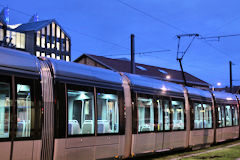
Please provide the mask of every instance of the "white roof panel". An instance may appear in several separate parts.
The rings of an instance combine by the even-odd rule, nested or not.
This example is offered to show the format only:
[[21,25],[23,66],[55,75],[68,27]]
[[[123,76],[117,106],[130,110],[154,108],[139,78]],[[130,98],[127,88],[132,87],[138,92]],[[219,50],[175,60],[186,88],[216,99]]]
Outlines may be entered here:
[[208,98],[212,98],[212,96],[210,92],[210,91],[200,89],[191,87],[186,87],[188,91],[189,94],[191,94],[203,97]]
[[234,95],[230,93],[224,92],[213,91],[213,93],[216,99],[229,100],[236,100],[236,99],[235,95]]
[[133,74],[125,73],[130,80],[131,85],[134,86],[138,86],[143,87],[150,88],[162,91],[170,91],[174,92],[183,93],[184,90],[182,86],[178,84],[165,81],[160,80],[145,76]]
[[34,72],[39,72],[39,70],[37,66],[37,58],[29,53],[21,51],[15,49],[11,49],[3,47],[0,47],[0,65],[1,67],[5,67],[13,69],[29,71]]
[[69,77],[71,78],[82,79],[92,81],[101,81],[118,84],[122,85],[122,78],[118,72],[115,72],[110,70],[97,67],[76,63],[63,61],[64,60],[57,60],[49,58],[50,61],[52,62],[54,70],[54,74],[57,76]]

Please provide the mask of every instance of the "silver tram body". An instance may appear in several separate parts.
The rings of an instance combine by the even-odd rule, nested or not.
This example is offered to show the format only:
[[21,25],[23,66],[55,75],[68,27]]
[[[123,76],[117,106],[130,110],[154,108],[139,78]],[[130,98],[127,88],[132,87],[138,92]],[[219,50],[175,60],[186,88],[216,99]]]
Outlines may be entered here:
[[0,149],[1,160],[18,159],[33,160],[74,160],[81,159],[86,160],[122,158],[127,158],[149,153],[157,153],[176,149],[197,148],[228,140],[239,138],[239,107],[238,100],[240,96],[221,92],[212,92],[190,87],[184,87],[180,85],[143,76],[116,72],[99,68],[68,62],[44,58],[39,59],[27,53],[0,47]]

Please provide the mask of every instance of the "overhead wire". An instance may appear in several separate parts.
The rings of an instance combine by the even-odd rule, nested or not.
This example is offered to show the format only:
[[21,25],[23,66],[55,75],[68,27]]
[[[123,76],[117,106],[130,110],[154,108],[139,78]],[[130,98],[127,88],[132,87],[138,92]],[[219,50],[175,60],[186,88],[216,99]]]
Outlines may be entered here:
[[156,17],[151,15],[152,14],[150,14],[135,7],[121,0],[115,0],[122,4],[142,14],[148,17],[149,17],[154,20],[159,22],[160,23],[165,25],[175,30],[180,31],[184,33],[185,33],[185,31],[178,27],[171,24]]
[[[161,50],[155,51],[157,50],[153,51],[149,51],[141,52],[137,52],[134,54],[139,55],[143,55],[155,53],[166,52],[172,51],[171,50],[165,49],[166,50]],[[130,55],[129,53],[127,54],[128,53],[124,54],[115,54],[101,55],[104,56],[117,56]]]

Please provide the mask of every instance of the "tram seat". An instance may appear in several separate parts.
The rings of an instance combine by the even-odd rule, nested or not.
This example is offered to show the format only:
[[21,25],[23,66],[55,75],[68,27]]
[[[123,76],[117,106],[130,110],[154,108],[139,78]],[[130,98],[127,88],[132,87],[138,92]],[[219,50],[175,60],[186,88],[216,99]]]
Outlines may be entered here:
[[98,120],[98,133],[109,133],[110,126],[109,121],[105,120]]
[[194,128],[203,128],[203,122],[198,120],[195,120],[194,124]]
[[144,132],[150,131],[150,127],[146,126],[144,127],[143,128],[142,126],[141,131]]
[[93,126],[92,121],[86,121],[83,123],[82,130],[82,134],[89,134],[93,133],[92,130]]
[[140,130],[143,132],[147,132],[150,131],[150,125],[146,124],[142,125],[144,126],[141,126]]
[[68,134],[72,135],[76,134],[80,134],[80,126],[77,120],[69,120],[68,123]]

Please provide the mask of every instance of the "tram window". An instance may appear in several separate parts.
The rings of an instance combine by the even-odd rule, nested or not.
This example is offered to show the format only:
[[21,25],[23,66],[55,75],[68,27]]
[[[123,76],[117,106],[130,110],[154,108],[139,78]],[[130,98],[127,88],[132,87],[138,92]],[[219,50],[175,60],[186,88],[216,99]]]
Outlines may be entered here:
[[162,100],[157,100],[158,110],[158,123],[157,130],[159,131],[163,130],[163,111]]
[[179,130],[184,129],[184,106],[183,102],[179,101],[172,101],[172,106],[173,122],[173,130]]
[[150,99],[146,98],[138,97],[138,132],[143,132],[154,131],[154,112],[153,99],[149,98]]
[[204,115],[204,128],[212,128],[212,112],[211,105],[207,104],[203,104],[203,109],[204,113],[203,111]]
[[193,104],[194,108],[194,127],[195,129],[199,129],[203,128],[203,114],[202,105],[199,103],[195,103]]
[[77,90],[68,90],[68,135],[77,135],[90,134],[94,134],[94,97],[92,92],[89,92]]
[[9,83],[1,82],[0,83],[0,138],[7,138],[9,137],[10,127],[10,85]]
[[97,121],[98,127],[97,133],[103,134],[106,133],[118,133],[119,131],[119,117],[118,100],[118,96],[115,94],[109,94],[101,93],[97,93],[97,108],[98,112],[97,117],[98,117]]
[[221,127],[225,127],[225,113],[224,106],[218,106],[218,126]]
[[233,116],[233,125],[238,125],[238,111],[236,106],[232,106]]
[[225,105],[225,110],[226,122],[226,126],[232,126],[232,114],[231,107],[232,106],[228,105],[226,107]]
[[164,114],[164,122],[165,120],[164,125],[164,129],[166,130],[170,130],[170,116],[171,112],[170,111],[169,101],[167,100],[163,100]]
[[32,112],[31,111],[32,107],[31,94],[31,89],[30,85],[18,84],[17,85],[17,126],[16,137],[30,137],[31,129],[32,129],[31,127],[32,115],[31,117]]

